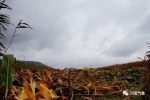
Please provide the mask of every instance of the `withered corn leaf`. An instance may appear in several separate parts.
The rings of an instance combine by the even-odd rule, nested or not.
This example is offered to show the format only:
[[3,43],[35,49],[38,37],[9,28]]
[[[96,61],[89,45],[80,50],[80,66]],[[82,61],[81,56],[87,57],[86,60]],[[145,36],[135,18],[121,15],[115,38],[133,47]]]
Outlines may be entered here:
[[43,96],[45,100],[52,100],[52,98],[50,94],[49,90],[46,85],[45,85],[41,83],[37,84],[37,86]]
[[24,99],[33,100],[35,100],[35,94],[32,88],[34,88],[30,86],[32,85],[30,85],[25,77],[23,77],[23,81],[24,93]]

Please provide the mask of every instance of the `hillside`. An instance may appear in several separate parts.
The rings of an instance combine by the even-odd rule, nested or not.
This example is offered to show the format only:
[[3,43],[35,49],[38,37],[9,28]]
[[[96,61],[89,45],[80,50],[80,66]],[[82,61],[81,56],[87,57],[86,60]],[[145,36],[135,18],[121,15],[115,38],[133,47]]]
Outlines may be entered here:
[[[16,62],[17,66],[20,66],[22,68],[29,68],[29,69],[33,67],[33,68],[37,67],[38,68],[45,68],[49,67],[47,68],[54,69],[50,66],[48,66],[40,62],[36,61],[25,61],[17,60]],[[0,59],[0,66],[2,63],[2,59]]]

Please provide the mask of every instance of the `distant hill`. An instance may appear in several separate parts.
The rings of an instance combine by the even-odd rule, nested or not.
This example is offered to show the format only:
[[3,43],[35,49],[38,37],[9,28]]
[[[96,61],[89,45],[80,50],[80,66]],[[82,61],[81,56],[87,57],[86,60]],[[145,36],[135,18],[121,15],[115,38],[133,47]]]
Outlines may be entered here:
[[136,61],[132,62],[125,63],[119,64],[117,64],[106,66],[95,68],[98,69],[103,70],[115,68],[126,68],[131,67],[140,68],[141,66],[141,68],[146,66],[147,63],[148,65],[148,61],[142,62],[144,61]]
[[[39,66],[43,66],[53,68],[50,66],[48,66],[40,62],[36,61],[25,61],[17,60],[17,63],[21,63],[27,65],[33,65],[38,67]],[[0,59],[0,65],[2,63],[2,59]]]
[[38,66],[48,66],[40,62],[34,61],[18,61],[25,64],[26,64]]

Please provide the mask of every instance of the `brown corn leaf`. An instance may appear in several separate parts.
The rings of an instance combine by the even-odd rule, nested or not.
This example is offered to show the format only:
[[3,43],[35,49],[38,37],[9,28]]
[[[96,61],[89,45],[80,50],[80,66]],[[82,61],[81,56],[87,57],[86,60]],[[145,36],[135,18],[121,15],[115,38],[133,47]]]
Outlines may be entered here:
[[90,80],[87,86],[90,87],[92,86],[92,82]]
[[46,76],[43,72],[42,76],[42,80],[45,81],[46,81]]
[[118,84],[118,80],[115,76],[114,79],[112,83],[110,84],[113,85],[117,85]]
[[111,86],[106,86],[108,87],[104,86],[106,87],[102,87],[102,92],[105,93],[112,91],[111,90]]
[[10,91],[8,93],[6,98],[9,100],[12,99],[14,99],[15,94],[15,90],[16,90],[15,86],[12,86]]
[[89,95],[90,91],[89,87],[87,86],[83,86],[86,91],[84,92]]
[[131,100],[129,95],[128,97],[126,97],[122,100]]
[[116,94],[122,94],[123,92],[123,90],[121,89],[115,92],[112,93]]
[[50,79],[51,73],[50,71],[46,70],[45,73],[46,77]]
[[46,70],[42,75],[42,79],[45,81],[50,81],[51,79],[50,75],[51,77],[51,72]]
[[45,100],[44,97],[41,92],[37,92],[36,95],[36,100],[39,100],[44,99]]
[[13,85],[11,88],[12,91],[16,91],[17,90],[15,86]]
[[61,100],[69,100],[64,96],[62,96],[58,99]]
[[24,92],[23,87],[20,87],[12,86],[8,96],[7,95],[7,100],[24,100],[23,93],[24,95]]

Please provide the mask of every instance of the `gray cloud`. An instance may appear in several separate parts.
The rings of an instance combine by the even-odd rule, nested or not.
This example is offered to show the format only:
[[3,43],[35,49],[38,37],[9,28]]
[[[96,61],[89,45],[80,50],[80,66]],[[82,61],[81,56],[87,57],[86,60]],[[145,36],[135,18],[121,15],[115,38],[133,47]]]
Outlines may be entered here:
[[[139,54],[144,56],[146,48],[145,42],[149,42],[149,20],[150,3],[148,0],[140,1],[134,0],[136,1],[125,0],[127,1],[117,1],[115,0],[111,1],[107,0],[103,1],[80,0],[70,1],[67,0],[59,1],[46,0],[42,1],[28,1],[30,0],[22,1],[18,0],[14,1],[10,1],[6,0],[6,2],[13,10],[10,11],[6,10],[2,12],[9,14],[11,18],[13,24],[17,25],[20,19],[22,20],[30,25],[34,28],[34,30],[28,29],[18,29],[16,33],[21,35],[15,37],[13,42],[11,46],[17,53],[10,49],[9,49],[7,53],[12,53],[19,59],[20,59],[33,60],[40,61],[46,64],[57,68],[72,67],[81,68],[84,66],[94,67],[98,67],[113,64],[139,60],[136,58]],[[6,33],[7,41],[4,42],[5,45],[8,45],[12,35],[14,31],[15,26],[10,26]]]
[[149,35],[150,31],[148,25],[149,27],[150,22],[149,17],[149,13],[146,17],[145,15],[145,19],[140,21],[139,22],[137,26],[131,30],[130,31],[127,35],[123,35],[125,36],[121,39],[117,40],[113,43],[112,44],[109,49],[110,50],[106,51],[109,54],[113,56],[118,56],[123,57],[127,56],[127,57],[144,48],[145,46],[145,42],[148,42],[149,40]]
[[137,29],[141,35],[142,34],[148,35],[150,32],[150,27],[149,29],[150,23],[150,11],[148,12],[147,13],[147,17],[146,15],[144,20],[143,18],[143,20],[140,24]]

